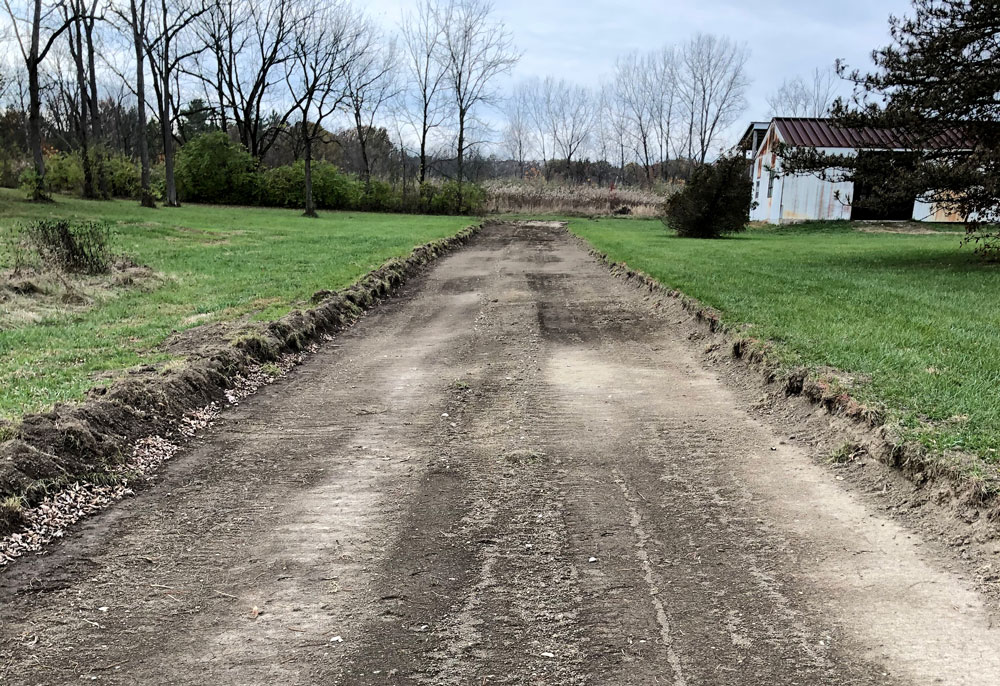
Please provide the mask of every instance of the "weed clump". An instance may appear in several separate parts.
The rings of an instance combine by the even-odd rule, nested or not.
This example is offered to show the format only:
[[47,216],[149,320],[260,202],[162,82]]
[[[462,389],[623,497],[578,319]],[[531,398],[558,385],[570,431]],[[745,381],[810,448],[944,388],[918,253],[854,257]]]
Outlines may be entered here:
[[108,223],[95,221],[81,222],[60,219],[58,220],[42,220],[29,224],[22,229],[22,241],[26,250],[40,261],[43,266],[62,272],[89,274],[104,274],[110,271],[114,255],[111,248],[111,232]]

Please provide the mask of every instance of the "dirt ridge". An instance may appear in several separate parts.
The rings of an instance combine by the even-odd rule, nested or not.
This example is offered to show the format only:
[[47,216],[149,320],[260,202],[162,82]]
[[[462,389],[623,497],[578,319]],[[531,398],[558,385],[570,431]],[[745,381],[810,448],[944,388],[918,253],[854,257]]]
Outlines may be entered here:
[[799,397],[823,408],[830,416],[847,419],[854,426],[856,435],[845,437],[845,445],[850,444],[856,457],[866,455],[897,472],[919,488],[927,489],[935,485],[945,485],[960,506],[983,511],[989,521],[995,521],[1000,515],[1000,468],[985,463],[974,456],[956,452],[936,456],[918,442],[904,439],[895,426],[887,421],[883,411],[861,404],[847,391],[837,386],[835,379],[815,374],[803,367],[789,370],[774,359],[769,342],[743,335],[736,329],[723,323],[720,312],[634,268],[623,262],[617,262],[579,237],[571,234],[603,265],[616,277],[641,289],[677,300],[685,311],[714,337],[713,348],[728,351],[731,358],[748,369],[761,374],[772,400]]
[[486,224],[468,226],[454,235],[418,246],[405,258],[393,258],[340,291],[319,291],[311,297],[315,307],[304,311],[294,310],[278,320],[261,323],[232,341],[214,339],[182,366],[164,372],[148,366],[108,387],[97,387],[88,392],[88,399],[78,404],[57,404],[51,411],[24,415],[17,424],[0,424],[0,535],[6,535],[20,526],[22,507],[36,503],[51,489],[81,478],[98,480],[124,458],[128,444],[169,428],[187,413],[223,398],[237,376],[254,365],[275,360],[284,353],[300,351],[320,336],[344,329],[385,298],[396,292],[405,282],[437,258],[464,244]]

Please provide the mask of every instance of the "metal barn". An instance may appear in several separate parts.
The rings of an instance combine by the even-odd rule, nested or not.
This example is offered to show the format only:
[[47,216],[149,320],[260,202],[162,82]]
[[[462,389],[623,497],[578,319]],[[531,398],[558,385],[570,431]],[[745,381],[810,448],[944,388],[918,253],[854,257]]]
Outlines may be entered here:
[[[752,162],[750,168],[756,207],[751,213],[751,220],[776,224],[816,220],[838,220],[857,219],[959,222],[963,219],[918,198],[903,204],[879,204],[877,209],[851,206],[854,199],[866,196],[867,189],[855,187],[853,182],[834,182],[820,179],[811,174],[783,174],[779,150],[781,145],[813,148],[822,153],[850,156],[891,152],[907,152],[906,148],[892,131],[867,128],[849,129],[837,126],[829,119],[807,118],[774,118],[761,137],[759,123],[752,124],[743,140],[744,147],[750,151]],[[941,143],[959,148],[965,145],[956,133],[953,139]]]

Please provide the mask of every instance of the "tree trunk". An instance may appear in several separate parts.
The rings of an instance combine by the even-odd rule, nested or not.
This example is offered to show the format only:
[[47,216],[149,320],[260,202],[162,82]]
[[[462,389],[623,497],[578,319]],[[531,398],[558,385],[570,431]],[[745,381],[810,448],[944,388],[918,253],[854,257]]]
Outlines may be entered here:
[[422,186],[427,178],[427,121],[428,117],[427,108],[427,104],[425,101],[424,106],[424,120],[420,128],[421,132],[420,137],[420,185]]
[[649,159],[648,140],[647,136],[644,134],[642,135],[643,157],[644,165],[647,184],[651,184],[652,180],[651,171],[651,167]]
[[145,23],[145,16],[140,17],[136,4],[136,0],[132,0],[131,6],[133,25],[133,38],[136,57],[137,126],[137,146],[139,150],[141,169],[140,192],[140,205],[152,208],[156,206],[151,188],[150,157],[148,144],[144,76],[144,62],[143,43],[141,30]]
[[169,76],[169,43],[165,43],[163,50],[163,62],[161,69],[162,106],[161,111],[161,133],[163,144],[165,183],[165,196],[164,203],[171,207],[179,207],[174,170],[174,159],[173,140],[171,126],[171,106]]
[[361,118],[361,111],[357,106],[354,110],[354,115],[358,139],[359,149],[361,154],[363,167],[362,176],[365,186],[366,193],[370,190],[371,180],[371,175],[370,164],[367,149],[367,139],[370,134],[370,130],[366,130]]
[[463,205],[464,152],[465,134],[465,126],[466,112],[459,112],[459,129],[457,145],[457,175],[458,191],[457,195],[458,205],[455,209],[456,213],[461,214]]
[[79,106],[77,128],[81,152],[81,159],[84,178],[83,187],[83,198],[92,199],[96,197],[93,170],[93,163],[90,152],[88,126],[90,108],[86,69],[84,65],[83,48],[83,19],[77,18],[74,22],[69,32],[71,53],[76,69],[76,77],[79,96]]
[[371,173],[369,157],[367,151],[367,134],[363,136],[359,133],[359,146],[362,158],[363,170],[363,178],[365,185],[366,192],[370,190],[371,182]]
[[228,134],[228,123],[226,115],[226,110],[224,96],[224,89],[222,75],[223,65],[221,60],[217,60],[217,72],[219,75],[216,84],[216,88],[219,105],[220,128],[223,132]]
[[101,151],[95,148],[102,142],[103,130],[100,116],[97,83],[96,78],[95,51],[93,37],[95,18],[90,16],[85,25],[86,44],[88,52],[88,62],[90,77],[90,108],[91,130],[92,139],[95,147],[94,153],[94,168],[97,184],[97,189],[101,197],[106,199],[110,197],[109,183]]
[[45,166],[41,137],[40,91],[38,70],[40,63],[39,52],[41,13],[41,0],[35,0],[34,5],[31,42],[26,67],[28,73],[29,93],[28,134],[30,147],[32,151],[35,173],[34,186],[31,199],[36,202],[47,202],[52,200],[46,193],[44,184]]
[[313,196],[312,179],[312,171],[311,164],[312,160],[311,147],[311,137],[305,132],[306,123],[303,117],[304,159],[305,201],[305,207],[304,216],[309,217],[318,217]]

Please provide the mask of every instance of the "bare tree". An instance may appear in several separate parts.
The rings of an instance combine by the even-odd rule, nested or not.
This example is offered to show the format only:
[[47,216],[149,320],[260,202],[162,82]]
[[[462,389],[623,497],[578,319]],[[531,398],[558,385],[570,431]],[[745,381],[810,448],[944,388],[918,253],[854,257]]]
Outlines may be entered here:
[[204,45],[199,41],[192,41],[190,45],[185,41],[187,32],[194,27],[196,20],[209,9],[199,0],[159,0],[147,25],[144,48],[152,72],[163,148],[165,183],[165,194],[164,203],[168,206],[179,206],[174,170],[174,125],[178,108],[175,100],[177,93],[172,87],[186,61],[204,50]]
[[594,120],[594,112],[592,96],[586,88],[561,80],[552,84],[548,101],[549,107],[548,114],[554,142],[562,157],[569,164],[576,153],[589,137]]
[[442,96],[446,83],[447,67],[439,58],[444,28],[438,21],[443,16],[435,10],[434,0],[421,0],[413,13],[403,18],[401,28],[407,71],[413,83],[407,94],[412,100],[416,115],[413,125],[419,139],[419,164],[418,179],[421,184],[426,181],[428,151],[428,139],[433,129],[441,125],[448,113],[448,104]]
[[672,46],[665,46],[659,50],[652,52],[648,57],[648,67],[649,77],[646,82],[651,86],[649,95],[652,103],[651,112],[658,145],[661,179],[666,180],[669,174],[669,162],[672,139],[672,128],[678,96],[676,49]]
[[800,76],[782,82],[781,86],[767,98],[771,117],[823,117],[828,113],[835,97],[837,80],[835,71],[830,68],[815,68],[809,81]]
[[745,70],[749,55],[749,50],[728,38],[705,34],[697,34],[682,48],[679,81],[688,120],[688,156],[704,163],[713,144],[721,132],[738,118],[747,106],[745,96],[749,83]]
[[371,183],[371,162],[368,151],[368,143],[375,129],[375,119],[382,107],[399,93],[394,66],[396,59],[395,42],[382,43],[383,35],[368,22],[359,34],[356,58],[345,68],[345,84],[347,95],[347,104],[353,120],[362,161],[362,177],[368,190]]
[[61,0],[53,0],[49,5],[40,0],[27,0],[22,4],[14,0],[3,0],[4,7],[11,21],[10,29],[19,48],[28,77],[28,138],[33,158],[35,175],[32,201],[52,201],[46,193],[44,184],[45,164],[42,147],[41,130],[42,119],[41,108],[40,68],[59,36],[68,29],[77,16],[74,11],[62,12],[65,6]]
[[73,115],[81,157],[84,178],[83,197],[94,198],[98,196],[98,186],[102,191],[101,196],[106,190],[106,184],[99,170],[98,158],[92,151],[100,132],[99,115],[97,104],[97,78],[94,53],[94,28],[97,20],[98,0],[72,0],[62,7],[64,18],[70,24],[68,35],[69,52],[74,64],[77,90],[76,107]]
[[346,74],[351,65],[358,57],[358,50],[364,46],[359,42],[360,30],[364,27],[363,20],[344,4],[332,4],[318,11],[310,10],[311,14],[308,22],[299,23],[299,30],[293,39],[293,53],[286,75],[290,93],[299,113],[299,132],[304,152],[305,216],[317,217],[312,184],[312,144],[325,133],[323,122],[344,103],[348,96]]
[[626,164],[626,149],[628,145],[628,123],[624,105],[618,91],[613,85],[605,84],[601,87],[600,98],[600,123],[599,128],[601,140],[600,144],[604,157],[609,160],[614,159],[619,165],[620,170],[624,173]]
[[294,57],[296,40],[302,26],[310,21],[309,3],[299,0],[210,0],[211,4],[199,22],[200,39],[207,47],[208,59],[202,59],[193,74],[204,81],[216,104],[221,127],[227,131],[231,120],[235,126],[241,143],[256,159],[261,160],[282,134],[290,117],[298,111],[297,103],[287,101],[285,88],[274,88],[284,79],[287,65]]
[[552,78],[547,76],[543,82],[534,76],[531,80],[522,81],[518,88],[526,110],[528,119],[531,124],[536,148],[535,152],[539,153],[543,166],[547,170],[547,164],[550,150],[554,153],[554,142],[552,146],[548,144],[551,134],[551,124],[549,116]]
[[[149,19],[148,0],[128,0],[127,5],[123,2],[111,4],[111,10],[121,23],[128,36],[134,56],[135,80],[129,89],[136,95],[136,106],[137,114],[135,124],[136,145],[140,159],[140,204],[145,207],[156,207],[151,185],[151,163],[148,136],[146,92],[145,80],[146,70],[146,47],[149,42],[147,34]],[[129,80],[123,77],[123,83],[129,84]]]
[[504,107],[506,121],[502,134],[502,144],[505,151],[511,158],[517,161],[520,177],[524,176],[526,159],[530,151],[532,138],[530,115],[530,94],[523,84],[516,87]]
[[620,100],[627,124],[626,130],[633,150],[643,165],[647,182],[652,182],[652,163],[654,146],[655,125],[653,107],[653,100],[650,96],[650,77],[646,61],[639,53],[632,53],[616,60],[615,69],[615,96]]
[[494,20],[492,16],[493,4],[488,0],[450,0],[434,8],[435,20],[443,29],[439,59],[445,67],[458,121],[457,152],[458,203],[461,208],[465,157],[469,144],[467,133],[471,116],[478,106],[495,101],[495,93],[492,89],[494,78],[511,70],[520,57],[514,52],[511,34],[502,22]]

